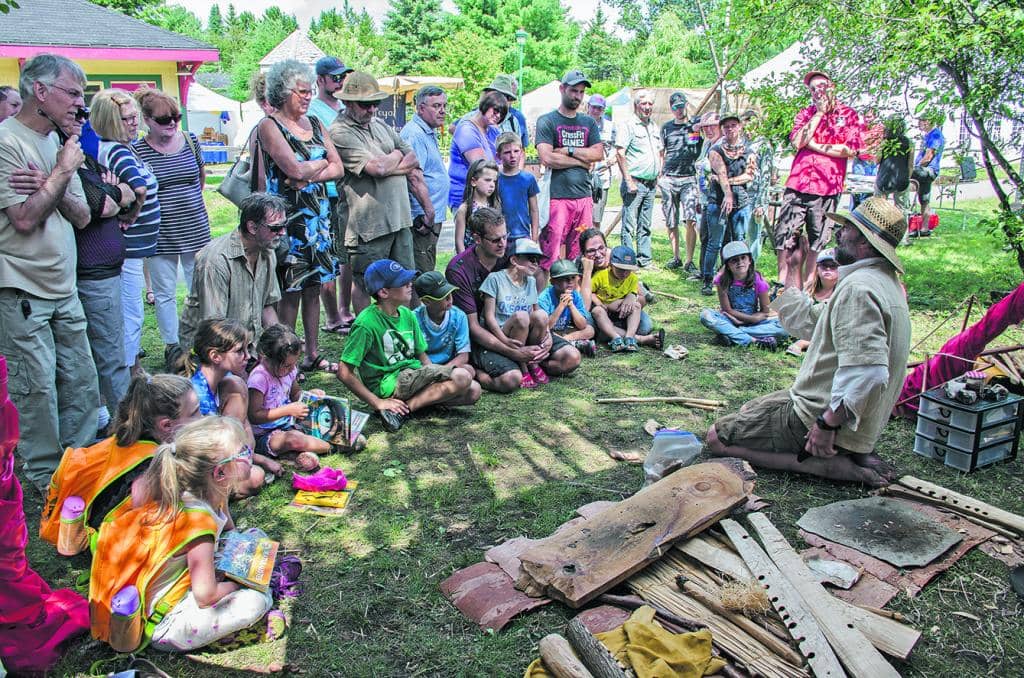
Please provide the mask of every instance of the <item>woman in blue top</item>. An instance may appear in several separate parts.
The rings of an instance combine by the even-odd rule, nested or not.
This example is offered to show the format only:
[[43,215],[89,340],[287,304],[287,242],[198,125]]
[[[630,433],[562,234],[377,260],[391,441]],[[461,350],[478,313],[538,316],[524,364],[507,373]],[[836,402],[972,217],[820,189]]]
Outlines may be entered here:
[[508,101],[504,95],[495,91],[485,91],[481,97],[476,111],[460,120],[455,127],[451,144],[449,170],[450,187],[449,194],[449,206],[454,214],[463,201],[467,172],[470,165],[481,157],[496,163],[496,152],[495,143],[500,131],[498,127],[508,114]]
[[158,180],[150,168],[130,145],[138,134],[139,114],[134,98],[125,91],[105,88],[92,99],[92,126],[100,139],[97,158],[100,164],[107,167],[123,182],[129,185],[136,194],[136,202],[121,215],[122,227],[125,231],[125,259],[121,273],[125,344],[124,360],[134,374],[139,371],[138,355],[140,351],[144,310],[142,294],[145,286],[142,259],[156,255],[161,217],[161,210],[158,198]]
[[312,97],[313,72],[309,67],[295,60],[276,63],[266,75],[266,101],[276,109],[258,124],[258,138],[266,174],[266,191],[283,197],[289,204],[287,235],[290,246],[286,256],[278,258],[278,272],[282,295],[278,310],[279,321],[294,330],[301,300],[305,343],[307,358],[299,368],[305,370],[325,368],[329,363],[318,355],[318,330],[320,326],[320,287],[335,278],[337,265],[330,221],[329,203],[325,182],[335,180],[343,176],[343,166],[333,143],[325,143],[327,134],[319,120],[307,114]]

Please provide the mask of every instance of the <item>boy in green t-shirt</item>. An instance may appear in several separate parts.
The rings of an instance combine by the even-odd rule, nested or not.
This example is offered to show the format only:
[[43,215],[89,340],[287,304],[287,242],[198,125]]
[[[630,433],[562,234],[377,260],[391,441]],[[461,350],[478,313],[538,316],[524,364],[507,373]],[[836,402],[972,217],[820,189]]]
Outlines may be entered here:
[[459,367],[432,364],[426,352],[427,343],[414,314],[408,307],[412,293],[411,285],[416,273],[389,259],[372,262],[364,274],[364,281],[368,292],[376,301],[360,313],[353,324],[339,363],[337,376],[354,394],[376,409],[386,430],[393,432],[399,430],[409,413],[434,404],[471,405],[479,398],[480,392],[469,372]]
[[612,250],[610,266],[593,274],[591,281],[592,314],[595,324],[603,337],[610,340],[609,347],[613,352],[638,351],[638,344],[650,346],[660,349],[664,343],[664,330],[653,332],[647,327],[639,329],[645,316],[638,299],[639,279],[635,272],[638,268],[635,251],[626,246],[617,246]]

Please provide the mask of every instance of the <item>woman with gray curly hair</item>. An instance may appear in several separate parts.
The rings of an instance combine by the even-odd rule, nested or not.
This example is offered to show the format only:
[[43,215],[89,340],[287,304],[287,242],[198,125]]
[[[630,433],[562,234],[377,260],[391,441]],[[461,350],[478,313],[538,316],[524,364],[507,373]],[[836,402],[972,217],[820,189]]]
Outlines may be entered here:
[[334,279],[337,269],[330,224],[329,203],[324,182],[336,180],[343,175],[343,167],[333,143],[325,143],[328,134],[319,121],[307,113],[313,94],[313,71],[295,59],[276,63],[266,75],[266,100],[275,110],[259,123],[257,135],[265,173],[267,192],[282,196],[289,204],[287,233],[289,248],[283,259],[279,250],[278,273],[282,294],[277,313],[281,322],[294,329],[301,301],[305,341],[306,359],[299,368],[305,370],[331,369],[331,363],[318,355],[318,334],[320,322],[320,285]]

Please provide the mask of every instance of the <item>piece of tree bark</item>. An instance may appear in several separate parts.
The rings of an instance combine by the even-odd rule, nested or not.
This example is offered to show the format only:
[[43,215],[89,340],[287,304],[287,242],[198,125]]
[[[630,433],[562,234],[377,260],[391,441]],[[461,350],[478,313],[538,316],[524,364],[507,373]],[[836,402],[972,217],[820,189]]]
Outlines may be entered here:
[[569,623],[566,630],[566,637],[585,667],[597,678],[627,678],[627,674],[605,646],[577,619],[573,619]]
[[568,641],[559,634],[549,634],[540,641],[539,648],[541,659],[546,669],[558,678],[595,678],[574,652]]
[[663,556],[675,541],[697,533],[729,514],[732,509],[743,504],[752,488],[755,475],[748,464],[742,460],[726,458],[684,468],[645,488],[572,529],[538,542],[519,555],[525,575],[544,588],[548,596],[578,608],[624,580],[650,562]]

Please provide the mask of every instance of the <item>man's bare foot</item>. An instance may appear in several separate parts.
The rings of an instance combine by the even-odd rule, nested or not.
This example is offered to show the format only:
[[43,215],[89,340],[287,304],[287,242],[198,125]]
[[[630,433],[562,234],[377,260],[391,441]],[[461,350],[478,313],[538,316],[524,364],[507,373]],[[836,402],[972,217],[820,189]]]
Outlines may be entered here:
[[887,484],[891,483],[897,479],[899,475],[898,470],[891,464],[884,460],[878,455],[874,453],[864,454],[854,454],[849,455],[856,464],[863,467],[871,469],[878,474],[885,480]]
[[[837,481],[860,483],[876,488],[888,485],[891,481],[881,474],[881,469],[876,466],[861,465],[854,460],[850,454],[838,454],[834,457],[826,458],[810,457],[802,462],[798,468],[802,472]],[[881,459],[876,457],[877,461],[884,464]],[[857,455],[866,457],[875,455]]]

